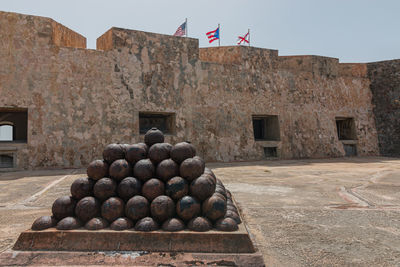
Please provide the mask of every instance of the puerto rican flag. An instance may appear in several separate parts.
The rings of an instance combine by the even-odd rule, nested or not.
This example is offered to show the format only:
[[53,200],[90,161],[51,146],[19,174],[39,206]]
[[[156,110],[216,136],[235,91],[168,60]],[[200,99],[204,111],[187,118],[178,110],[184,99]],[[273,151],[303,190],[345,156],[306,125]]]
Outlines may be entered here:
[[212,42],[219,39],[219,26],[216,30],[212,31],[211,31],[207,33],[206,34],[208,38],[209,43],[213,43]]

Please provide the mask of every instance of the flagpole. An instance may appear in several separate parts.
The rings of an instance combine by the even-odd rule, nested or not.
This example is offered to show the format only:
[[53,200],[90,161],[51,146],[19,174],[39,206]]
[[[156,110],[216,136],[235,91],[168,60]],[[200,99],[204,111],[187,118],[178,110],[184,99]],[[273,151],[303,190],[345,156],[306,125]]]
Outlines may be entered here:
[[186,37],[188,37],[188,29],[187,18],[185,19],[186,31]]
[[250,46],[250,29],[248,29],[249,41],[249,48]]
[[218,39],[219,43],[219,47],[220,45],[221,31],[220,30],[220,24],[218,24],[218,29],[219,37]]

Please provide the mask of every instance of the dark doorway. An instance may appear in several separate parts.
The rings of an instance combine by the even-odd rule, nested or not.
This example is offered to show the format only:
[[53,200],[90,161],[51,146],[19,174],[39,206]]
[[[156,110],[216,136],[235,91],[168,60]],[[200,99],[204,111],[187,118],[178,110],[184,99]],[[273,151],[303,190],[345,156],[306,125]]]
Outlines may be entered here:
[[14,159],[12,155],[0,155],[0,168],[12,168],[14,167],[13,164]]
[[252,117],[253,127],[254,139],[257,141],[279,141],[280,139],[280,133],[278,116],[274,115],[253,115]]
[[266,158],[276,158],[277,156],[277,147],[264,147],[264,154]]
[[340,140],[356,140],[357,138],[356,136],[355,123],[353,118],[347,118],[337,117],[336,119],[336,123],[338,138]]
[[13,108],[0,108],[0,142],[8,142],[27,143],[28,113],[27,109]]
[[139,112],[139,130],[140,134],[144,134],[150,129],[154,127],[158,128],[160,130],[165,134],[174,134],[175,132],[175,113],[163,113],[143,112]]

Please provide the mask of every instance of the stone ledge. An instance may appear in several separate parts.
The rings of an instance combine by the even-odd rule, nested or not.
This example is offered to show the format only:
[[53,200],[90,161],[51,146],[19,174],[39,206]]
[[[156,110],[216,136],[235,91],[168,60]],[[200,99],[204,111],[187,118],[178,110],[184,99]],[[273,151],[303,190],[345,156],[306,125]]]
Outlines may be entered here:
[[139,251],[162,252],[187,252],[210,253],[253,253],[256,251],[245,227],[242,222],[239,226],[239,230],[234,232],[222,232],[218,231],[198,232],[187,231],[173,232],[158,231],[148,232],[142,232],[131,230],[120,231],[106,230],[91,231],[84,229],[73,230],[67,231],[57,230],[53,228],[41,231],[36,231],[28,230],[21,233],[13,248],[15,250],[45,250],[68,251]]

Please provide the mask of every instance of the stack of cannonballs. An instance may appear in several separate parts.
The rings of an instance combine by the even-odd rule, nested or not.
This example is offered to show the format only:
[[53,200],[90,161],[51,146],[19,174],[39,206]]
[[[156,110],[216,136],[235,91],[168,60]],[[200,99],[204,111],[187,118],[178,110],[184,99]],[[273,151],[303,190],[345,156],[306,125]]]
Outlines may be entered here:
[[241,221],[236,208],[233,203],[229,192],[211,170],[205,167],[205,162],[197,156],[194,146],[187,142],[178,143],[173,146],[168,143],[164,143],[164,134],[159,130],[153,127],[144,135],[145,142],[131,145],[111,144],[104,149],[103,160],[96,160],[90,163],[87,169],[88,177],[76,179],[71,186],[71,196],[64,196],[59,198],[53,203],[52,210],[53,216],[44,216],[37,219],[32,226],[32,230],[43,230],[51,227],[55,227],[60,230],[71,230],[83,227],[89,230],[97,230],[107,228],[114,230],[122,230],[131,229],[139,231],[152,231],[160,229],[167,231],[178,231],[186,229],[197,231],[207,231],[213,228],[223,231],[236,231]]

